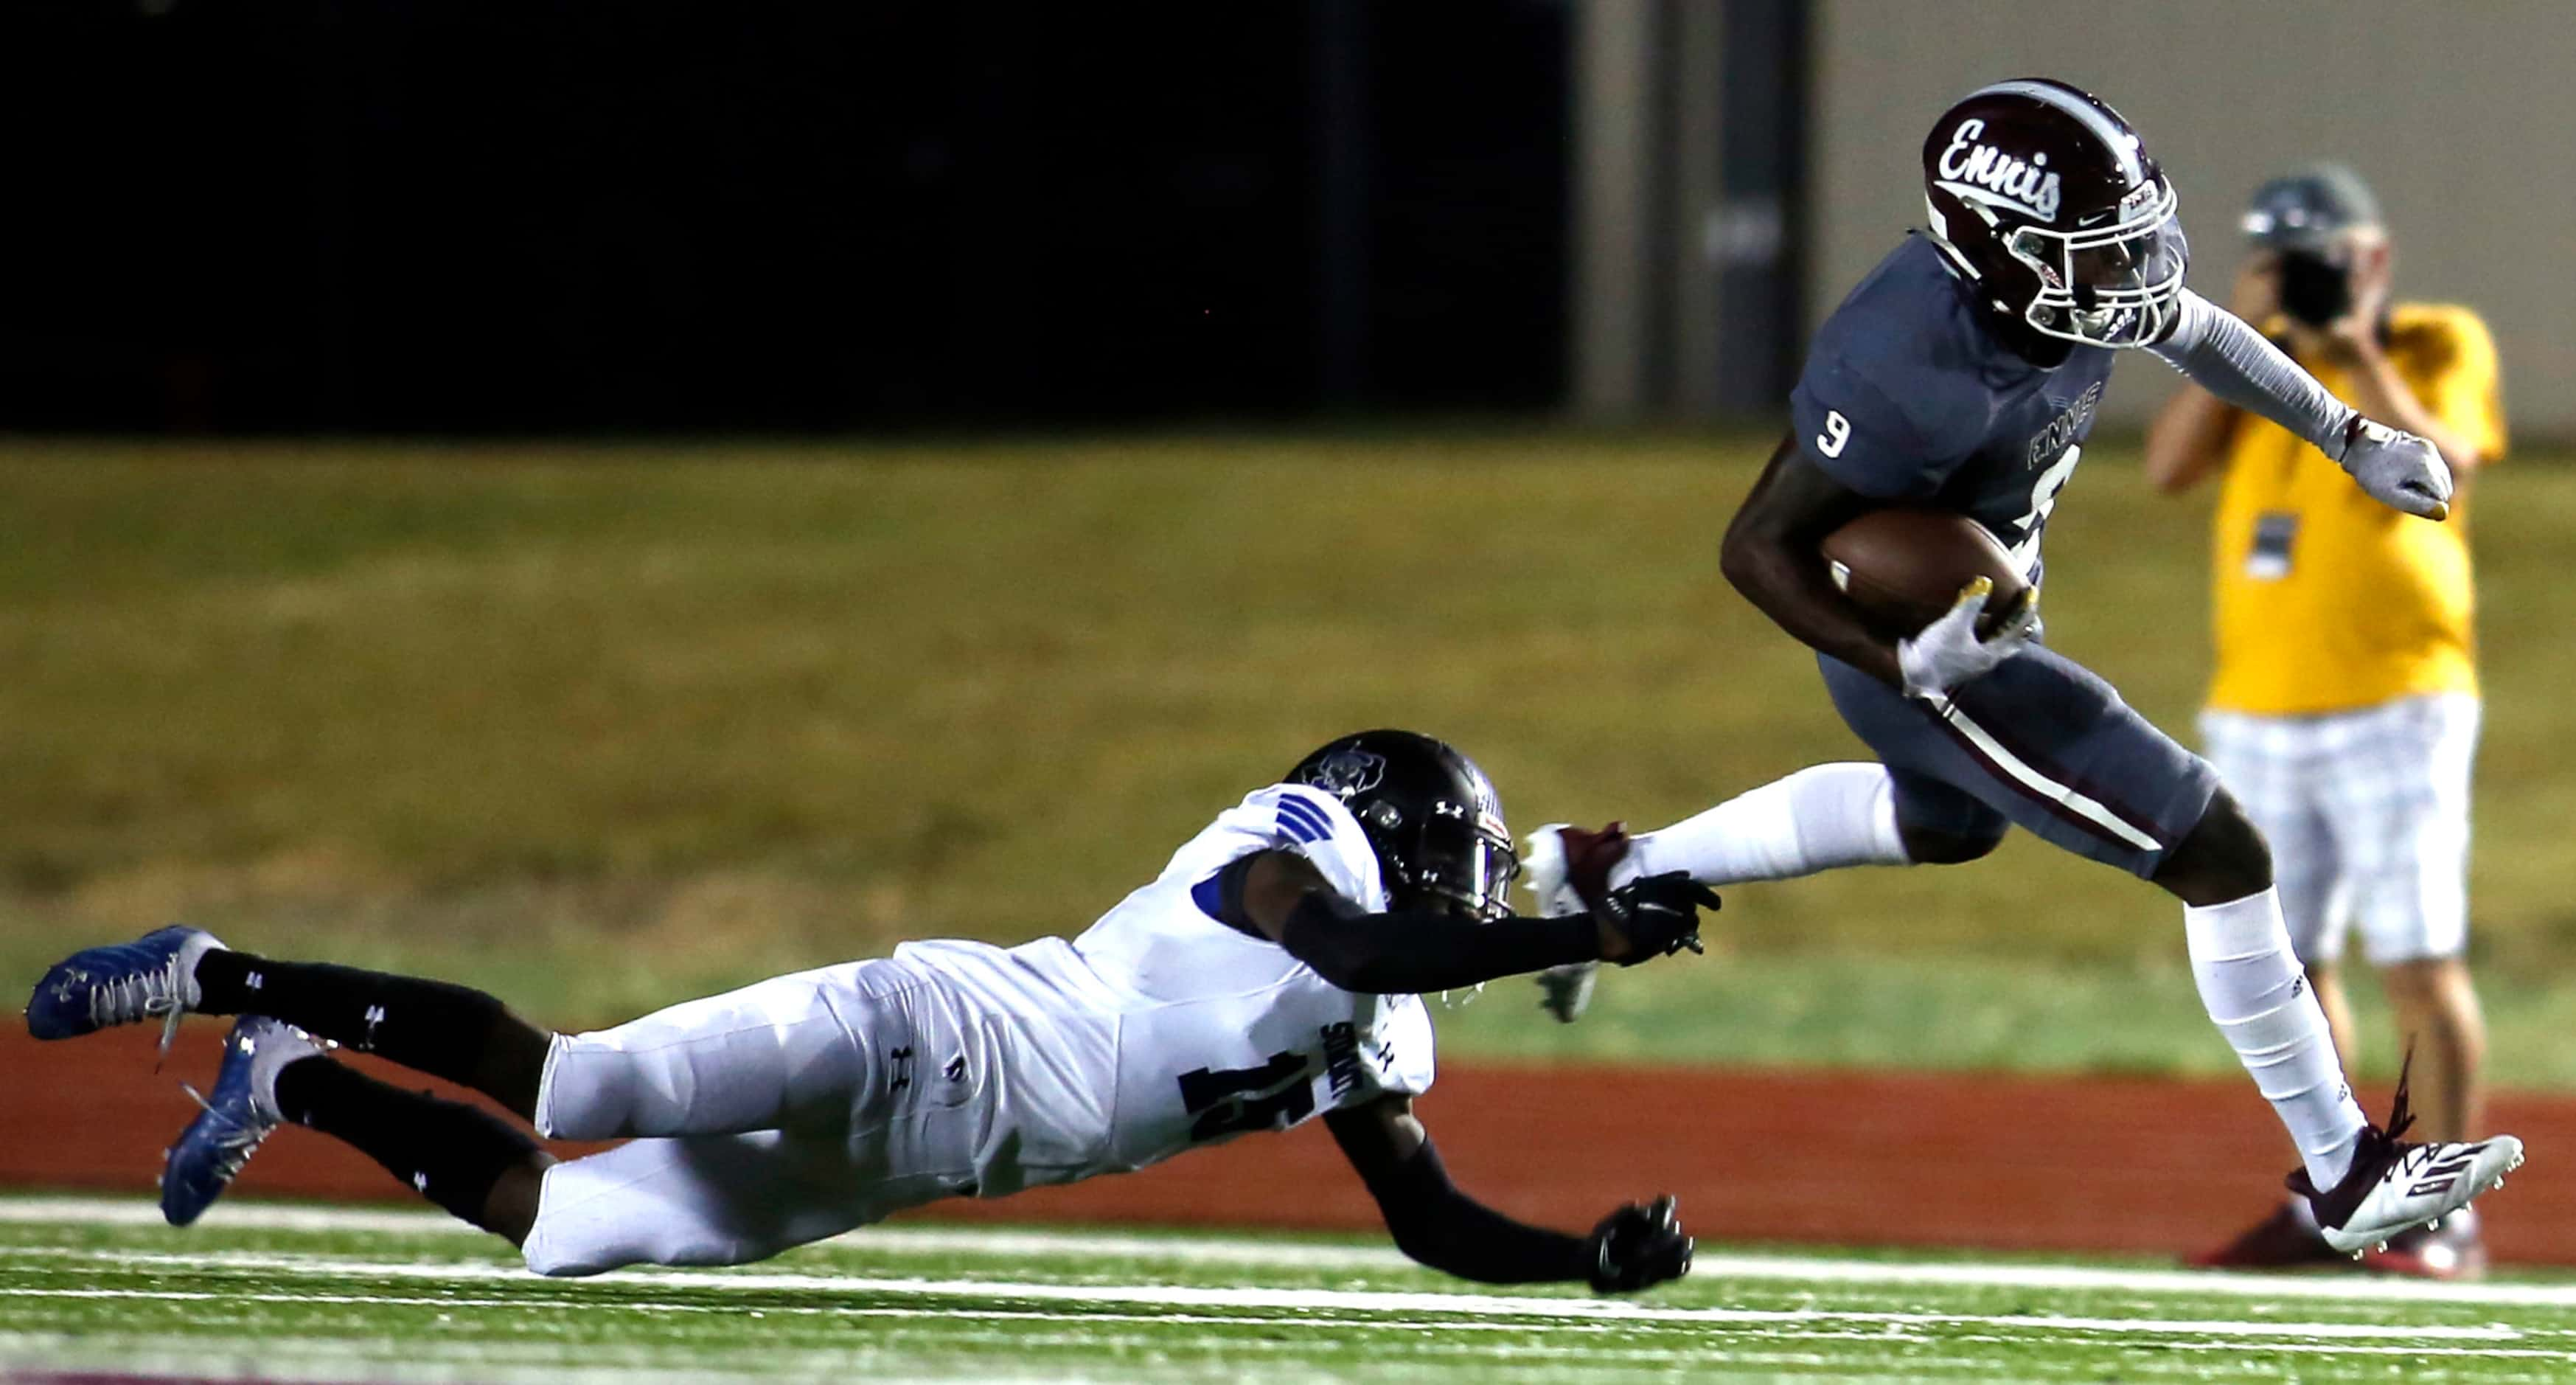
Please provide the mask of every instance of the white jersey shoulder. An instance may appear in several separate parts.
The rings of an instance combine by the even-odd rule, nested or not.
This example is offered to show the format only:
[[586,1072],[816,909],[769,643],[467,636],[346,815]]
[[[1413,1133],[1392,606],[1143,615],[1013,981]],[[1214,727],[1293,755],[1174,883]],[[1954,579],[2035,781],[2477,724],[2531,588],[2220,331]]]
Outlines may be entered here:
[[[1093,926],[1077,943],[1087,952],[1130,930],[1152,931],[1161,922],[1179,921],[1184,936],[1195,936],[1213,912],[1213,878],[1223,867],[1244,856],[1264,850],[1289,851],[1307,858],[1338,894],[1369,912],[1385,912],[1389,902],[1376,855],[1359,823],[1336,797],[1306,786],[1282,784],[1254,791],[1180,848],[1153,883],[1131,896],[1128,902],[1157,901],[1150,907],[1130,911],[1125,902]],[[1167,887],[1178,883],[1191,895],[1192,909],[1168,903]]]
[[1288,1128],[1321,1111],[1357,1105],[1389,1093],[1419,1094],[1434,1076],[1430,1020],[1418,996],[1363,996],[1334,987],[1271,941],[1251,937],[1217,920],[1217,876],[1228,864],[1256,851],[1287,850],[1307,858],[1338,894],[1374,914],[1389,907],[1378,859],[1359,823],[1337,797],[1306,786],[1282,784],[1255,791],[1179,849],[1156,881],[1131,895],[1073,943],[1101,980],[1143,1002],[1130,1012],[1120,1046],[1119,1145],[1138,1164],[1247,1131]]
[[1311,861],[1335,891],[1372,913],[1388,908],[1378,861],[1357,821],[1335,797],[1304,786],[1276,785],[1253,792],[1179,849],[1161,874],[1072,940],[1044,939],[1009,951],[963,942],[907,944],[896,955],[944,974],[994,1026],[1025,1036],[1006,1045],[1019,1080],[1007,1084],[1000,1124],[1017,1127],[1026,1147],[1052,1149],[1054,1166],[1004,1184],[1060,1181],[1141,1166],[1246,1132],[1286,1129],[1326,1111],[1429,1089],[1434,1071],[1432,1025],[1419,997],[1362,995],[1340,990],[1268,940],[1249,936],[1216,919],[1216,877],[1229,863],[1257,851],[1293,851]]

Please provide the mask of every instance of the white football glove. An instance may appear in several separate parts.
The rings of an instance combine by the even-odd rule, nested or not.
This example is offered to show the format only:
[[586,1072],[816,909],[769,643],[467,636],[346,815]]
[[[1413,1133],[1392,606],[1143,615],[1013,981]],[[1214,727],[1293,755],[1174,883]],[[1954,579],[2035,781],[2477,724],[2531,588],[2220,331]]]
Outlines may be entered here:
[[1932,702],[1943,702],[1953,690],[1981,676],[2024,650],[2037,626],[2037,592],[2031,589],[1990,638],[1979,639],[1976,628],[1993,590],[1991,579],[1979,577],[1963,588],[1951,610],[1896,646],[1906,696]]
[[2355,415],[2343,434],[2344,451],[2337,461],[2364,491],[2379,502],[2401,512],[2438,521],[2446,518],[2453,487],[2451,472],[2435,447],[2424,438]]

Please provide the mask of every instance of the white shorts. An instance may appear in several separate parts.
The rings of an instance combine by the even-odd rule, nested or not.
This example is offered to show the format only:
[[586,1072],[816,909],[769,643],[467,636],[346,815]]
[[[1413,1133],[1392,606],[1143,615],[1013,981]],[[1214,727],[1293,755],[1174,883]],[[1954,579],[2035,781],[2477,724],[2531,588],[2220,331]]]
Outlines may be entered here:
[[2365,958],[2375,965],[2460,955],[2465,946],[2471,774],[2481,702],[2469,693],[2413,696],[2355,711],[2313,716],[2264,716],[2209,710],[2199,720],[2207,759],[2268,840],[2291,939],[2300,958],[2313,965],[2340,958],[2346,927],[2358,920]]
[[554,1039],[535,1110],[540,1133],[571,1139],[631,1139],[613,1150],[552,1166],[544,1176],[538,1214],[523,1251],[530,1269],[546,1274],[586,1274],[636,1263],[695,1265],[743,1263],[855,1228],[914,1205],[976,1191],[976,1163],[989,1121],[987,1062],[966,1060],[974,1040],[949,989],[898,959],[878,959],[775,978],[728,994],[687,1002],[609,1030]]

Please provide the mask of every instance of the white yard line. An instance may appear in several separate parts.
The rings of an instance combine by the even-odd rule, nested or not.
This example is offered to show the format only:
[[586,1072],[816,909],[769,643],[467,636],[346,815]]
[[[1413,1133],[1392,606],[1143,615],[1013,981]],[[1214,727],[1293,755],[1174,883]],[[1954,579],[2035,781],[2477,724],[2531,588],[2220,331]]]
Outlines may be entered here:
[[[749,1378],[839,1385],[890,1368],[905,1379],[970,1379],[990,1385],[1141,1385],[1163,1379],[1201,1380],[1212,1374],[1206,1367],[1125,1365],[1114,1375],[1096,1375],[1071,1362],[1028,1376],[994,1374],[980,1356],[963,1369],[953,1362],[961,1345],[985,1351],[1016,1346],[1089,1347],[1108,1340],[1089,1333],[1052,1338],[1004,1329],[952,1335],[907,1346],[763,1350],[755,1364],[719,1353],[476,1342],[442,1342],[434,1360],[420,1360],[294,1341],[197,1338],[183,1352],[168,1351],[166,1339],[86,1334],[80,1337],[0,1332],[0,1367],[14,1360],[55,1372],[86,1362],[123,1374],[165,1374],[191,1379],[322,1379],[453,1382],[459,1375],[509,1385],[664,1385]],[[1955,1373],[1997,1367],[1993,1356],[1910,1352],[1905,1375],[1850,1376],[1850,1358],[1775,1348],[1700,1348],[1684,1352],[1534,1348],[1527,1359],[1704,1372],[1720,1368],[1814,1371],[1836,1367],[1836,1380],[1889,1382],[1922,1380],[1926,1371]],[[1255,1350],[1288,1360],[1236,1365],[1227,1377],[1247,1381],[1308,1381],[1339,1367],[1314,1362],[1292,1344],[1259,1341]],[[2131,1360],[2121,1375],[2205,1377],[2206,1367],[2190,1361]],[[2407,1354],[2449,1361],[2470,1358],[2501,1364],[2541,1354],[2492,1349],[2435,1349]],[[2477,1378],[2505,1385],[2560,1385],[2559,1374],[2498,1373],[2492,1365]],[[1114,1339],[1141,1354],[1169,1343],[1160,1337]],[[2398,1349],[2314,1347],[2306,1354],[2331,1355]],[[1524,1357],[1476,1353],[1499,1364]],[[723,1364],[682,1364],[709,1355]],[[1367,1370],[1383,1377],[1402,1367]],[[1425,1344],[1408,1344],[1409,1356]]]
[[[2121,1336],[2222,1337],[2243,1342],[2346,1341],[2499,1343],[2528,1341],[2526,1333],[2501,1325],[2455,1326],[1884,1311],[1825,1308],[1769,1309],[1671,1307],[1626,1300],[1518,1297],[1489,1294],[1254,1287],[1088,1284],[854,1276],[750,1271],[661,1270],[598,1275],[577,1282],[652,1290],[701,1289],[732,1292],[813,1293],[1082,1305],[1124,1304],[1183,1310],[1403,1316],[1392,1325],[1462,1329],[1489,1319],[1623,1327],[1867,1324],[1891,1329],[1940,1326]],[[158,1270],[237,1272],[340,1280],[539,1285],[516,1267],[480,1262],[434,1264],[225,1252],[196,1255],[38,1248],[10,1252],[0,1263],[44,1259]],[[7,1288],[0,1297],[191,1299],[234,1296],[227,1291]],[[250,1301],[411,1304],[422,1300],[323,1293],[239,1294]],[[586,1294],[497,1301],[590,1310],[616,1304]],[[879,1310],[790,1304],[774,1311],[864,1314]]]
[[[903,1253],[1017,1257],[1049,1255],[1126,1259],[1163,1259],[1195,1264],[1362,1271],[1407,1268],[1413,1263],[1391,1247],[1343,1246],[1284,1239],[1209,1238],[1183,1233],[1165,1237],[1076,1231],[1062,1232],[904,1224],[875,1226],[832,1239],[836,1242],[875,1246]],[[439,1212],[320,1207],[227,1201],[214,1213],[215,1225],[236,1230],[481,1237],[486,1233]],[[63,1224],[106,1227],[163,1227],[158,1207],[146,1199],[0,1198],[0,1224]]]
[[[477,1236],[485,1234],[438,1211],[375,1210],[226,1201],[215,1214],[221,1225],[239,1230],[397,1234],[434,1234],[445,1231]],[[59,1224],[82,1227],[140,1227],[165,1225],[161,1212],[147,1193],[128,1198],[48,1197],[0,1197],[0,1224]]]
[[2305,1275],[2272,1275],[1947,1261],[1911,1262],[1705,1254],[1693,1257],[1694,1277],[1834,1284],[1996,1288],[2241,1298],[2268,1301],[2291,1299],[2327,1302],[2484,1305],[2502,1307],[2576,1308],[2576,1284],[2443,1283],[2331,1271]]
[[[2576,1284],[2438,1283],[2347,1274],[2257,1275],[1962,1261],[1889,1261],[1704,1253],[1695,1258],[1694,1278],[1828,1284],[1993,1288],[2332,1302],[2434,1303],[2507,1307],[2576,1308]],[[916,1225],[874,1226],[835,1240],[839,1244],[900,1254],[932,1254],[1012,1259],[1051,1256],[1358,1272],[1398,1270],[1411,1263],[1390,1247],[1339,1246],[1234,1235],[1162,1237],[1084,1232]],[[228,1202],[212,1212],[208,1225],[233,1230],[482,1236],[444,1214]],[[158,1208],[142,1199],[0,1198],[0,1223],[160,1227]]]
[[[1717,1320],[1748,1330],[1739,1334],[1785,1342],[1832,1340],[1945,1345],[1940,1339],[1904,1332],[1905,1327],[1973,1324],[2018,1327],[2045,1337],[2046,1328],[2092,1333],[2188,1334],[2205,1340],[2159,1343],[2174,1348],[2312,1354],[2576,1361],[2569,1352],[2483,1344],[2518,1340],[2520,1335],[2506,1328],[2420,1329],[2363,1327],[2341,1324],[2250,1324],[2232,1321],[2201,1323],[1897,1313],[1789,1313],[1674,1310],[1657,1318],[1693,1313],[1693,1321]],[[923,1313],[913,1308],[814,1306],[750,1310],[733,1305],[638,1301],[492,1299],[263,1292],[0,1288],[0,1297],[432,1307],[437,1308],[554,1309],[575,1312],[689,1313],[883,1319],[920,1325]],[[1479,1331],[1530,1333],[1528,1322],[1491,1322],[1468,1317],[1393,1318],[1139,1313],[1060,1313],[1026,1309],[942,1308],[942,1320],[1061,1323],[1072,1327],[1117,1324],[1163,1327],[1181,1325],[1450,1333]],[[1661,1349],[1590,1344],[1561,1346],[1520,1344],[1498,1349],[1503,1355],[1678,1363],[1727,1361],[1737,1354],[1696,1345]],[[1462,1343],[1407,1343],[1406,1355],[1491,1355],[1495,1350]],[[917,1326],[911,1335],[946,1341],[979,1334],[994,1344],[1030,1344],[1025,1333],[958,1334]],[[1227,1346],[1298,1354],[1336,1344],[1259,1339]],[[890,1280],[931,1295],[985,1287]],[[1110,1340],[1094,1331],[1064,1336],[1062,1344],[1104,1345]],[[2351,1345],[2336,1338],[2407,1338],[2387,1344]],[[1839,1329],[1798,1330],[1802,1325],[1829,1321],[1855,1325]],[[1144,1349],[1163,1339],[1146,1336],[1120,1339]],[[2017,1339],[1978,1337],[1953,1341],[2000,1345]],[[1600,1331],[1607,1325],[1583,1324],[1570,1329]]]
[[[879,1350],[893,1341],[920,1338],[923,1349],[977,1342],[989,1346],[1125,1346],[1143,1351],[1170,1343],[1154,1334],[1105,1334],[1095,1330],[1043,1336],[1010,1329],[958,1332],[925,1322],[919,1308],[813,1306],[746,1313],[739,1306],[645,1301],[532,1302],[524,1299],[180,1291],[0,1289],[0,1297],[196,1302],[311,1303],[372,1307],[551,1309],[580,1312],[805,1316],[888,1320],[896,1326],[872,1339]],[[1217,1314],[1071,1313],[1005,1309],[941,1309],[940,1322],[1051,1323],[1090,1329],[1113,1324],[1150,1327],[1203,1326],[1416,1332],[1430,1334],[1487,1331],[1520,1334],[1568,1329],[1460,1318],[1297,1318]],[[2459,1345],[2417,1341],[2377,1344],[2291,1340],[2235,1334],[2216,1339],[2159,1341],[2158,1348],[2195,1351],[2255,1351],[2305,1355],[2355,1355],[2417,1358],[2576,1361],[2576,1355],[2544,1349],[2483,1344],[2499,1338],[2480,1335]],[[1689,1344],[1666,1347],[1591,1342],[1483,1344],[1435,1341],[1406,1342],[1401,1354],[1416,1358],[1436,1356],[1555,1358],[1681,1365],[1743,1360],[1752,1354],[1682,1338]],[[1942,1348],[2029,1344],[2029,1339],[1985,1336],[1940,1338],[1904,1332],[1902,1326],[1983,1321],[1947,1315],[1822,1314],[1835,1321],[1906,1319],[1907,1323],[1835,1329],[1783,1330],[1781,1325],[1751,1325],[1728,1340],[1767,1340],[1781,1344],[1850,1341]],[[1224,1350],[1296,1355],[1352,1349],[1350,1338],[1299,1341],[1271,1336],[1225,1342]],[[2057,1328],[2082,1320],[2019,1318],[2007,1320],[2026,1329]],[[1951,1364],[1976,1364],[1986,1356],[1957,1356]],[[2378,1335],[2407,1335],[2404,1329],[2386,1329]]]

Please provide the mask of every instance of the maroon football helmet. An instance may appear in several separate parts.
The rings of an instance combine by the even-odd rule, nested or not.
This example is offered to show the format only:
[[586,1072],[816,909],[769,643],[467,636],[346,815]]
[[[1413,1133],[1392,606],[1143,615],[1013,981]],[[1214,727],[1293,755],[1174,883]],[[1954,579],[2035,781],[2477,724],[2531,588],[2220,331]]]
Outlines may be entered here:
[[2177,194],[2130,125],[2104,102],[2074,87],[2051,79],[2018,79],[1981,87],[1941,116],[1923,148],[1925,189],[1931,237],[2017,338],[2023,326],[2048,338],[2109,347],[2141,347],[2163,338],[2177,312],[2189,250],[2176,218]]

